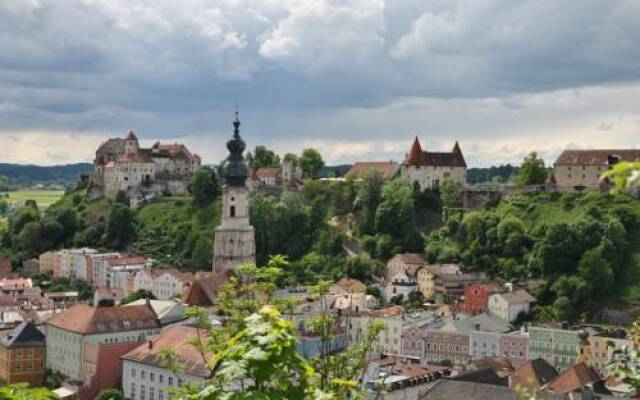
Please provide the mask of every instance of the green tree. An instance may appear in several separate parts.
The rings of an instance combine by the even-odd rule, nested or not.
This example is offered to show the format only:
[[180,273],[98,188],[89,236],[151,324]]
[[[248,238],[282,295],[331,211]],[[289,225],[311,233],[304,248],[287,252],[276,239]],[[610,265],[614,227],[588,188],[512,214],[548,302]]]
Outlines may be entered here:
[[450,179],[444,179],[440,186],[440,196],[443,207],[450,208],[458,208],[462,207],[462,189],[460,184]]
[[597,290],[599,296],[605,296],[610,293],[614,286],[614,274],[610,263],[602,256],[602,249],[599,247],[587,251],[583,254],[578,265],[578,272],[583,279],[592,286],[592,289],[595,293]]
[[219,195],[220,191],[215,171],[211,168],[207,166],[203,166],[194,173],[189,186],[189,190],[193,197],[193,204],[196,206],[201,207],[211,203]]
[[122,389],[113,388],[111,389],[107,389],[103,390],[96,396],[94,400],[124,400],[124,395]]
[[411,185],[405,179],[397,179],[385,184],[383,189],[382,200],[376,211],[375,218],[375,228],[377,233],[390,235],[393,239],[405,238],[407,234],[415,229],[415,213],[413,201]]
[[298,162],[303,172],[309,177],[313,177],[317,176],[318,172],[323,168],[325,164],[321,155],[317,150],[310,148],[304,150],[298,160]]
[[38,253],[43,247],[44,243],[41,224],[38,222],[28,222],[22,229],[17,239],[18,245],[19,248],[26,251],[31,254]]
[[42,388],[33,388],[25,383],[19,383],[0,387],[0,400],[52,400],[57,398],[50,389]]
[[211,241],[209,237],[202,234],[197,241],[195,247],[193,251],[192,260],[192,265],[194,270],[210,270],[212,263],[212,245]]
[[115,199],[114,200],[115,203],[122,204],[126,206],[129,206],[129,200],[128,200],[126,192],[122,190],[119,190],[116,195]]
[[539,185],[545,183],[548,173],[543,159],[539,158],[536,152],[530,152],[524,159],[517,172],[515,179],[516,183],[520,185]]
[[140,289],[127,295],[121,302],[121,304],[126,304],[142,299],[156,300],[156,296],[150,291],[145,289]]
[[116,249],[123,249],[135,238],[136,232],[134,222],[134,216],[131,210],[126,206],[115,202],[112,206],[107,218],[106,231],[106,241],[108,245]]
[[298,164],[298,157],[296,154],[290,153],[286,153],[283,158],[283,162],[287,162],[292,164],[295,168]]
[[383,178],[379,171],[375,170],[369,170],[362,177],[362,182],[358,191],[358,202],[360,203],[363,210],[363,219],[361,227],[362,234],[375,234],[375,224],[376,212],[382,200],[382,190],[385,183]]
[[255,147],[255,148],[253,153],[248,153],[246,157],[248,163],[251,168],[276,167],[280,166],[280,158],[274,151],[270,150],[263,145],[259,145]]

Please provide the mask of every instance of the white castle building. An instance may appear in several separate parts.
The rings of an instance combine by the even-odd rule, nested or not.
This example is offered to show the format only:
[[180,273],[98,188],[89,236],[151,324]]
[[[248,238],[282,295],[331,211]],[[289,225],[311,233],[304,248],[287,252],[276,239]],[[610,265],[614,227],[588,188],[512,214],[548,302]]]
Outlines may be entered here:
[[91,181],[90,198],[106,197],[112,199],[121,191],[125,193],[132,204],[162,195],[183,195],[187,193],[187,185],[193,173],[202,164],[199,156],[190,152],[184,144],[162,144],[158,141],[150,148],[140,148],[138,138],[131,130],[125,138],[110,138],[101,145],[96,152],[96,157],[93,164],[93,173]]
[[222,190],[222,203],[221,224],[216,228],[213,258],[213,272],[221,272],[246,263],[255,263],[255,234],[249,220],[249,190],[246,183],[248,176],[248,169],[243,156],[246,146],[239,134],[240,123],[236,112],[236,118],[234,122],[234,137],[226,143],[230,154],[223,173],[224,183]]
[[437,190],[442,182],[447,178],[462,185],[466,184],[466,172],[467,166],[459,144],[456,142],[451,152],[431,152],[423,150],[417,137],[416,136],[410,151],[406,156],[401,168],[401,176],[407,179],[411,182],[418,182],[421,189],[432,189]]

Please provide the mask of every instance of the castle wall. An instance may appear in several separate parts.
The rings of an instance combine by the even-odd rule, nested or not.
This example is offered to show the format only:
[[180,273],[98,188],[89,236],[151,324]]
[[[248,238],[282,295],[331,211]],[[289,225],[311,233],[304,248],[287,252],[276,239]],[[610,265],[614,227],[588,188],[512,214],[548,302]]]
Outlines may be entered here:
[[412,183],[417,181],[422,189],[436,189],[445,179],[449,179],[462,185],[466,184],[466,168],[462,167],[423,166],[403,165],[401,169],[401,176]]

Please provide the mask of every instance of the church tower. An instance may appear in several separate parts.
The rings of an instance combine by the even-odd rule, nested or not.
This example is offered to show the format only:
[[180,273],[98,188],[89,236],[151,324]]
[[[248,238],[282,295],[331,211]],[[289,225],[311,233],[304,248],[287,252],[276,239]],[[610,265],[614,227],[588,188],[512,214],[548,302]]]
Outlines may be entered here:
[[216,228],[213,259],[213,272],[222,272],[246,263],[255,263],[255,239],[254,228],[250,225],[249,216],[249,191],[246,185],[248,170],[243,155],[246,146],[239,133],[240,122],[236,111],[236,118],[233,123],[234,129],[233,138],[226,143],[230,154],[223,172],[224,184],[222,190],[222,203],[221,224]]

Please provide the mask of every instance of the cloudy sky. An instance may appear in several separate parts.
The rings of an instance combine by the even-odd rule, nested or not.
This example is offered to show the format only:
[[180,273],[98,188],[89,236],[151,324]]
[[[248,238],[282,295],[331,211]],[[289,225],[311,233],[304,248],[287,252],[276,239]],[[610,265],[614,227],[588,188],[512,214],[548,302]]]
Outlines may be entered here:
[[636,0],[503,0],[0,0],[0,162],[55,164],[91,160],[97,145],[108,136],[121,136],[132,128],[146,144],[157,139],[186,142],[209,163],[222,159],[236,103],[240,109],[243,135],[250,147],[261,143],[281,152],[317,147],[329,163],[402,158],[416,134],[430,150],[450,149],[457,138],[472,167],[518,161],[526,151],[537,150],[550,161],[564,148],[640,147],[640,1]]

